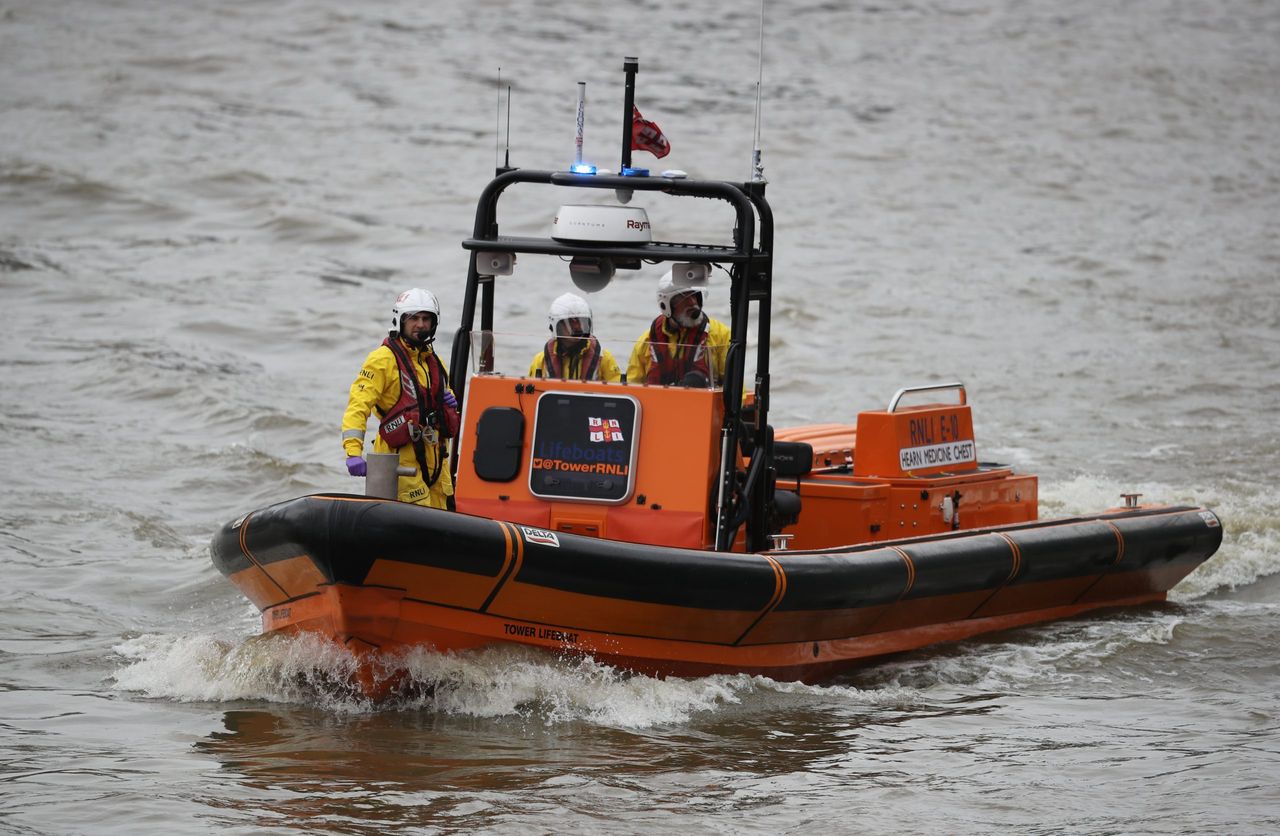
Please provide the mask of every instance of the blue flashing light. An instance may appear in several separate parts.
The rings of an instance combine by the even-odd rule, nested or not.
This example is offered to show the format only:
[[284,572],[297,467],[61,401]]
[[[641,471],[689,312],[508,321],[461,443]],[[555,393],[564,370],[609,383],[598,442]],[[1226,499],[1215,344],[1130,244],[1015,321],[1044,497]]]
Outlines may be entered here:
[[597,173],[597,168],[595,165],[584,163],[579,163],[573,165],[570,169],[572,173],[579,174],[589,174],[593,175]]
[[649,174],[649,170],[645,168],[639,168],[623,167],[621,171],[622,176],[630,176],[647,177]]

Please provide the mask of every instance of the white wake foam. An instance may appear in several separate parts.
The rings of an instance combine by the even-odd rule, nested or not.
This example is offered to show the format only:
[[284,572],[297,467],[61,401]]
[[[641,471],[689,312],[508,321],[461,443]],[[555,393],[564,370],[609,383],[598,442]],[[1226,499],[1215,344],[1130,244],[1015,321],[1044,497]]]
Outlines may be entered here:
[[347,681],[356,668],[354,659],[342,647],[316,636],[255,636],[237,642],[201,635],[173,636],[148,635],[126,641],[114,649],[125,662],[114,674],[115,689],[185,702],[227,702],[249,700],[313,705],[345,713],[362,713],[381,710],[425,710],[484,718],[517,717],[548,724],[579,722],[619,728],[642,728],[683,723],[726,709],[792,700],[810,705],[816,699],[871,706],[903,706],[915,699],[909,691],[891,685],[864,690],[846,686],[813,686],[744,675],[662,679],[626,673],[588,658],[560,658],[529,648],[506,646],[450,655],[419,648],[387,660],[390,666],[408,671],[407,695],[378,706],[368,701]]
[[152,634],[128,640],[113,648],[127,663],[114,672],[114,689],[185,702],[227,702],[240,700],[315,703],[334,709],[361,710],[363,700],[347,679],[356,671],[355,659],[343,648],[316,635],[283,636],[277,635],[254,636],[238,641],[206,635],[165,636]]
[[1168,645],[1174,641],[1176,628],[1185,620],[1178,614],[1161,611],[1145,611],[1132,617],[1112,616],[1098,620],[1080,619],[1022,629],[1007,640],[974,640],[917,653],[908,658],[881,664],[874,673],[877,679],[887,685],[916,689],[922,694],[958,687],[968,691],[1020,692],[1031,686],[1041,685],[1072,691],[1080,684],[1105,680],[1129,666],[1129,655],[1141,652],[1144,647]]

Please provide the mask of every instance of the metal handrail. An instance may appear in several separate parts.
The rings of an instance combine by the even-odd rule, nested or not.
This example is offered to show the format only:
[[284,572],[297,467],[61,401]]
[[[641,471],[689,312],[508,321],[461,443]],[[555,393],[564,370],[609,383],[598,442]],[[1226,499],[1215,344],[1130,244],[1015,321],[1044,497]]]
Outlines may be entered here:
[[964,383],[957,381],[955,382],[905,387],[897,391],[891,399],[887,411],[892,413],[896,411],[899,402],[904,395],[921,392],[949,390],[958,390],[960,394],[959,405],[967,405],[967,395]]

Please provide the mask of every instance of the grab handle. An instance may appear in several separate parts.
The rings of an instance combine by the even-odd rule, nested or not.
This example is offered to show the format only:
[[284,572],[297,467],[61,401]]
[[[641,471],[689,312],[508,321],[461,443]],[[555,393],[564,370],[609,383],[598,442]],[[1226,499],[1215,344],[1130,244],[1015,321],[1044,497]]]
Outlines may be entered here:
[[895,393],[890,402],[887,411],[892,413],[896,411],[899,402],[904,395],[922,392],[952,390],[959,390],[959,404],[964,406],[967,402],[967,397],[965,386],[962,382],[955,382],[914,386],[902,388]]

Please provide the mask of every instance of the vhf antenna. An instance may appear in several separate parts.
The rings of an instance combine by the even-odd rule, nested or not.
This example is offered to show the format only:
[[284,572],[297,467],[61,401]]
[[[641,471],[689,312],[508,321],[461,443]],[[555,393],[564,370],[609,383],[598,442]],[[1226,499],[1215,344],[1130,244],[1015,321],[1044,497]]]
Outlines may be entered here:
[[510,120],[511,98],[511,85],[508,84],[506,102],[507,106],[506,123],[506,136],[505,141],[504,164],[504,169],[510,169],[509,157],[510,139]]
[[498,165],[498,146],[501,134],[502,98],[501,67],[498,67],[498,80],[497,103],[495,115],[495,164],[498,174],[510,170],[509,154],[510,146],[510,114],[511,86],[507,85],[507,101],[505,148],[501,166]]
[[758,55],[758,77],[756,87],[755,128],[751,178],[751,182],[767,183],[763,173],[763,167],[761,159],[761,98],[763,71],[763,57],[765,22],[765,0],[761,0],[760,11],[760,21]]

